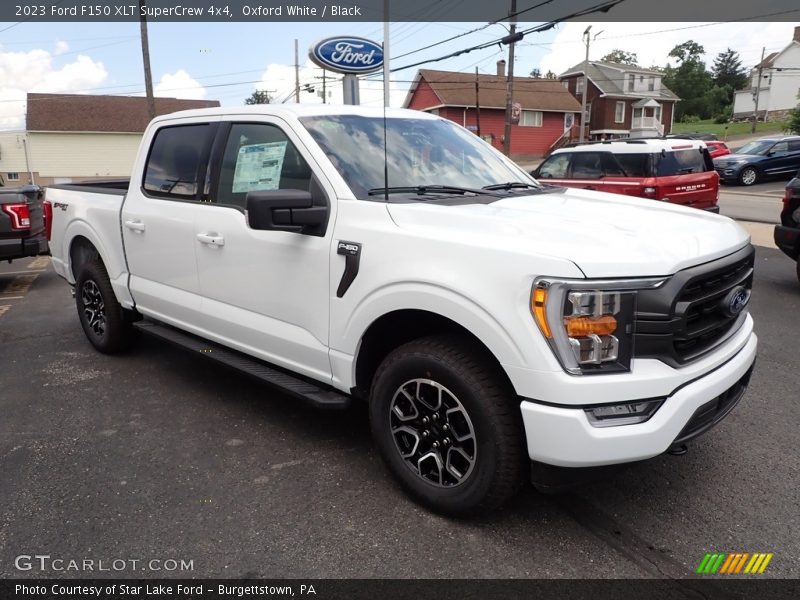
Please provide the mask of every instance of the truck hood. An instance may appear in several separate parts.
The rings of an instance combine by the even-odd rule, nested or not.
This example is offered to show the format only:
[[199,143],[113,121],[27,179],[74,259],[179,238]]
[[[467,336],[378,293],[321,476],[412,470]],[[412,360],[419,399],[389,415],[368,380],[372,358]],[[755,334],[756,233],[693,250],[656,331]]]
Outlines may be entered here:
[[715,165],[720,164],[726,164],[738,161],[756,162],[761,160],[766,157],[759,155],[754,155],[730,153],[722,156],[716,157],[713,161]]
[[730,254],[748,243],[749,235],[733,220],[699,210],[643,199],[583,190],[569,189],[531,195],[514,195],[491,202],[485,197],[461,198],[457,205],[420,202],[388,204],[388,210],[396,225],[417,235],[515,252],[557,258],[573,262],[590,278],[656,276],[665,275]]

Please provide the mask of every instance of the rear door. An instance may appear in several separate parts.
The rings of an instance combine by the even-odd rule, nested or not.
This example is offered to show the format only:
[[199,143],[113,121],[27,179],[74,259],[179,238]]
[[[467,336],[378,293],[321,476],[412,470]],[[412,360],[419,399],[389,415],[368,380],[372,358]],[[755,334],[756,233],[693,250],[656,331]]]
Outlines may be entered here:
[[654,155],[655,163],[655,175],[656,199],[686,206],[702,209],[711,209],[717,205],[719,186],[719,176],[713,168],[713,164],[706,148],[699,148],[695,146],[674,146],[668,150]]
[[121,217],[122,233],[130,275],[130,292],[140,312],[168,323],[197,331],[191,324],[198,323],[201,312],[196,257],[195,221],[197,211],[203,207],[207,166],[211,145],[217,126],[212,120],[206,122],[163,126],[156,131],[144,167],[144,171],[141,187],[132,186],[124,203]]
[[768,174],[777,176],[793,174],[800,166],[800,140],[784,140],[775,144],[770,151],[771,155],[765,161],[767,164],[764,170]]

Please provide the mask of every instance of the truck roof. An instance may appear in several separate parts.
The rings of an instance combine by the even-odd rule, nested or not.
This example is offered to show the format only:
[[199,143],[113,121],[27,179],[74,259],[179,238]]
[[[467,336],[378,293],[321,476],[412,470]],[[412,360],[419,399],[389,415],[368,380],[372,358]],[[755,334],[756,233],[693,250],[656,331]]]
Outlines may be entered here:
[[[369,117],[383,117],[385,110],[381,107],[371,107],[356,105],[315,104],[260,104],[252,105],[218,107],[180,111],[157,117],[154,122],[166,121],[178,118],[205,117],[219,115],[262,115],[292,117],[296,118],[314,116],[347,115],[353,115]],[[387,108],[385,112],[387,118],[412,118],[434,120],[440,118],[429,113],[415,110],[396,108]]]

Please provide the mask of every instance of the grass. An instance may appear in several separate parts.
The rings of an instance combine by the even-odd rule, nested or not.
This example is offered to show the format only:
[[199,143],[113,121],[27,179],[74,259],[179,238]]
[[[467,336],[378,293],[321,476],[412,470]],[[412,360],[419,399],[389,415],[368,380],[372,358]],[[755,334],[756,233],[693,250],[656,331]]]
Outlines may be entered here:
[[[751,132],[752,123],[744,122],[717,124],[710,119],[692,123],[684,123],[674,122],[672,129],[672,133],[691,133],[695,132],[712,133],[716,134],[720,140],[741,135],[749,135]],[[781,122],[772,122],[762,123],[758,122],[756,130],[756,134],[762,134],[781,133],[785,127],[785,124]]]

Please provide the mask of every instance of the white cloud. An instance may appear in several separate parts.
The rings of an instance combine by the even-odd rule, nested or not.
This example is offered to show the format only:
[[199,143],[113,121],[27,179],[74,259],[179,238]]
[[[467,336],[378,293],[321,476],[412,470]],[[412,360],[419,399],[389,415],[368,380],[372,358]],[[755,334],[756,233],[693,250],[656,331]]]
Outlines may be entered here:
[[190,76],[185,70],[180,69],[174,73],[167,73],[162,76],[158,84],[154,86],[154,96],[169,97],[200,100],[205,98],[207,93],[206,89],[197,81]]
[[0,52],[0,129],[24,129],[25,101],[27,92],[66,93],[80,93],[96,87],[106,79],[108,75],[102,63],[80,54],[72,61],[58,68],[53,67],[54,55],[43,49],[36,49],[25,52]]
[[69,51],[69,44],[66,42],[61,40],[57,40],[55,46],[54,55],[61,55]]
[[[751,67],[759,61],[762,46],[766,46],[766,52],[781,50],[792,41],[794,23],[724,23],[699,27],[682,23],[592,23],[591,37],[601,32],[590,44],[590,60],[597,60],[614,49],[637,53],[640,66],[649,67],[655,65],[664,66],[669,62],[675,66],[675,59],[667,56],[674,46],[692,40],[704,46],[706,63],[709,69],[716,55],[729,47],[739,53],[745,67]],[[585,55],[585,47],[582,41],[582,35],[588,23],[569,23],[561,27],[550,48],[551,52],[543,57],[538,67],[543,74],[550,70],[558,74],[582,62]]]

